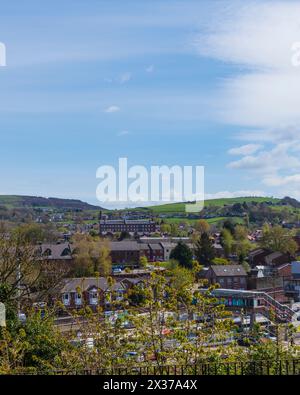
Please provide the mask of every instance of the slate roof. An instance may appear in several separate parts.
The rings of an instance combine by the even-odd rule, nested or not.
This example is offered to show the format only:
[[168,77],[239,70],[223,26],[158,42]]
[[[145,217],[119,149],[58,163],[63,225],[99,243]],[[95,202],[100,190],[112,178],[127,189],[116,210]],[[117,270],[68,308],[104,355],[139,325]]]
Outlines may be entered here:
[[274,252],[270,254],[265,257],[265,262],[268,264],[272,264],[275,259],[285,255],[280,252]]
[[95,287],[100,289],[104,292],[110,289],[115,290],[124,289],[124,285],[120,282],[117,282],[113,284],[112,288],[109,287],[107,280],[103,277],[95,278],[97,277],[91,277],[87,278],[71,278],[65,279],[59,288],[61,293],[67,293],[76,292],[78,286],[83,292]]
[[110,247],[111,251],[139,251],[140,249],[140,245],[138,242],[134,241],[113,241],[110,243]]
[[[45,243],[40,245],[39,251],[42,256],[46,256],[49,259],[59,260],[60,259],[71,259],[71,250],[70,245],[69,243],[55,244]],[[48,255],[47,253],[49,250],[50,254]]]
[[239,265],[212,265],[211,268],[215,275],[219,277],[230,276],[247,276],[247,274],[243,266]]

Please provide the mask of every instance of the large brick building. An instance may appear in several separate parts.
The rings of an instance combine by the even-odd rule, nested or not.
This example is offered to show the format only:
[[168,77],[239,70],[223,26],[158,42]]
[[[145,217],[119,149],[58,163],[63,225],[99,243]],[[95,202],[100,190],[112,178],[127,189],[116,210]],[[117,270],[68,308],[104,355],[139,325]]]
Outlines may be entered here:
[[156,228],[156,225],[154,221],[145,219],[141,220],[135,220],[119,219],[115,220],[101,219],[100,218],[99,227],[100,234],[106,233],[111,232],[109,233],[124,232],[132,233],[149,234],[155,232]]

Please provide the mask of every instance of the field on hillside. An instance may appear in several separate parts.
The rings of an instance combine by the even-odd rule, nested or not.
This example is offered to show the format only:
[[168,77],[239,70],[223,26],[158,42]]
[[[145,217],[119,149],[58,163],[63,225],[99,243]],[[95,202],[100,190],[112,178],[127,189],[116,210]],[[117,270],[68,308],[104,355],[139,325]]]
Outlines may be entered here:
[[[271,202],[275,204],[281,201],[277,198],[265,197],[238,197],[236,198],[225,198],[206,200],[205,203],[205,207],[210,207],[215,206],[222,207],[227,205],[231,205],[237,203],[241,203],[247,202],[245,203],[255,202],[259,203],[266,202]],[[185,203],[179,203],[173,203],[147,207],[147,209],[152,211],[154,213],[185,213]]]
[[[212,225],[213,224],[218,224],[218,223],[226,220],[227,219],[231,219],[229,220],[236,224],[244,224],[244,219],[241,217],[215,217],[213,218],[206,219],[207,222]],[[184,218],[171,218],[165,217],[167,218],[163,218],[164,222],[167,223],[173,223],[178,224],[183,223],[187,223],[191,225],[192,225],[199,220]]]

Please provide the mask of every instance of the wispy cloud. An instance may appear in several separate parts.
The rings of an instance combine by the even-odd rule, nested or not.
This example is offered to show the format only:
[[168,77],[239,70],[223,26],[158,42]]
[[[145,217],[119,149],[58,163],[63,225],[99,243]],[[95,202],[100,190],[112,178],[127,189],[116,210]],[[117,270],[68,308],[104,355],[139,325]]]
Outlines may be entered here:
[[[294,1],[276,2],[265,1],[261,2],[254,1],[246,4],[238,3],[236,7],[226,7],[223,13],[219,11],[217,17],[212,23],[211,30],[196,37],[194,44],[197,50],[201,55],[209,57],[238,66],[235,75],[222,81],[216,100],[219,108],[219,118],[227,123],[241,126],[251,129],[240,134],[240,138],[251,143],[240,147],[235,147],[227,152],[231,155],[239,155],[244,156],[239,160],[229,163],[229,168],[245,170],[257,180],[259,175],[262,185],[277,187],[284,185],[291,185],[291,195],[299,194],[299,188],[295,187],[295,180],[299,179],[300,162],[295,152],[299,154],[300,140],[300,121],[299,102],[300,68],[294,67],[292,63],[292,46],[300,37],[300,4]],[[269,143],[266,147],[262,147],[257,141]]]
[[249,155],[253,154],[263,147],[261,144],[248,144],[242,146],[233,148],[228,151],[229,154],[232,155]]
[[118,131],[117,136],[122,137],[120,136],[125,136],[131,133],[127,130],[123,130],[119,132]]
[[154,70],[154,65],[150,65],[144,70],[148,73],[152,73]]
[[129,81],[132,77],[132,73],[128,72],[124,72],[126,73],[122,73],[119,77],[118,79],[121,84],[123,84]]
[[114,113],[120,111],[120,108],[118,106],[114,105],[113,105],[111,106],[110,106],[104,110],[106,113]]

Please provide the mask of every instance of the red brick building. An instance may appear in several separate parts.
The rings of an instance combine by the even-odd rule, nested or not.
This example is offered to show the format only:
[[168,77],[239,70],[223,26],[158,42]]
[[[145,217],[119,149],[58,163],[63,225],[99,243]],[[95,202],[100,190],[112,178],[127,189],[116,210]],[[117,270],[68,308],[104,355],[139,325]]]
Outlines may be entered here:
[[244,290],[247,289],[247,273],[241,265],[213,265],[206,271],[205,277],[209,282],[210,284],[214,284],[218,283],[220,286],[220,288],[227,289],[240,289]]

